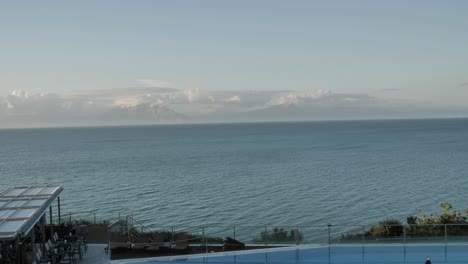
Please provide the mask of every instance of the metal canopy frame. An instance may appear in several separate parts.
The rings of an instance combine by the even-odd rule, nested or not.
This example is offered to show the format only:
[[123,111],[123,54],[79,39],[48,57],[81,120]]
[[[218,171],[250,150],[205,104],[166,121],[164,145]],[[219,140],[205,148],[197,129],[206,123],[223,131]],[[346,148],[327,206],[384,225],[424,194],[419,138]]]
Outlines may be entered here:
[[60,183],[56,185],[37,186],[27,187],[15,187],[8,189],[0,194],[0,241],[16,239],[19,235],[27,235],[34,226],[46,212],[53,202],[63,190],[63,187]]

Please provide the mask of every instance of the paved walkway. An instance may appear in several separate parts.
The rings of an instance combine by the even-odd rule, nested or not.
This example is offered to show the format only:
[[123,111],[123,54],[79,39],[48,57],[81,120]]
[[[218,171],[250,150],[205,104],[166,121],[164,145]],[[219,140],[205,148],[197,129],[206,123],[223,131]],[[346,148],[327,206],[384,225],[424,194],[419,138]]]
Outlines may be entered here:
[[105,251],[106,246],[107,248],[107,244],[88,244],[88,249],[81,262],[79,263],[84,264],[105,264],[109,263],[108,256],[108,255]]

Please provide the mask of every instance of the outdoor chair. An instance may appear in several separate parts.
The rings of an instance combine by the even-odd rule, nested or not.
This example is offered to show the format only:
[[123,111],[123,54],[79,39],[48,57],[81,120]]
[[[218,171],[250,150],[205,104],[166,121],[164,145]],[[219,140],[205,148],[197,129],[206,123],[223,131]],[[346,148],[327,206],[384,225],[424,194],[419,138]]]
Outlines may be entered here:
[[72,244],[69,249],[68,248],[70,254],[73,254],[73,256],[75,259],[77,255],[80,261],[81,261],[83,256],[83,252],[81,243],[79,242],[74,242],[76,243],[72,243]]
[[184,250],[188,249],[189,245],[188,235],[185,233],[175,234],[175,244],[173,248],[173,249],[178,250]]
[[134,243],[132,243],[132,249],[145,249],[148,243],[147,243],[143,241],[137,241]]
[[158,251],[160,248],[160,243],[154,243],[150,242],[152,243],[147,243],[146,247],[145,248],[146,250],[151,251]]
[[60,264],[73,264],[77,263],[75,256],[72,251],[69,250],[69,251],[65,253],[63,257],[60,261]]
[[110,242],[109,244],[109,248],[110,250],[114,249],[123,248],[127,248],[129,247],[129,243],[125,242]]
[[153,251],[158,251],[160,248],[161,244],[165,237],[160,234],[155,234],[152,236],[152,240],[150,240],[145,248],[146,250]]
[[230,237],[226,237],[223,244],[223,250],[236,250],[243,249],[245,248],[245,244],[241,242]]
[[44,257],[41,250],[36,250],[35,262],[36,264],[40,264],[45,263],[43,264],[49,263],[49,260],[45,258]]

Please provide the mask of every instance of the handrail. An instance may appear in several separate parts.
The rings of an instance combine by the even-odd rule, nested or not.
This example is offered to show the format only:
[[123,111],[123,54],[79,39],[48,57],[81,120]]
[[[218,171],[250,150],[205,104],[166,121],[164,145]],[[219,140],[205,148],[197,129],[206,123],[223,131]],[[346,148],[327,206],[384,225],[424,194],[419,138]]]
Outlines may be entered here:
[[134,225],[136,222],[137,226],[138,224],[141,230],[141,233],[145,233],[144,232],[143,230],[147,231],[149,233],[154,233],[154,231],[153,231],[147,227],[142,223],[136,220],[132,217],[132,221]]
[[[261,225],[257,224],[253,225],[246,224],[234,225],[211,224],[205,225],[179,226],[175,225],[167,226],[159,226],[158,229],[167,229],[169,230],[173,228],[178,229],[191,229],[196,228],[200,229],[209,227],[230,228],[236,227],[237,228],[244,228],[269,227],[294,227],[317,228],[321,227],[326,228],[330,225],[333,227],[354,227],[358,228],[363,227],[370,227],[378,225],[376,224],[327,224],[323,223],[321,224],[313,224],[301,225],[293,224],[289,225],[281,224],[275,224]],[[92,210],[76,211],[61,212],[61,218],[64,219],[66,215],[68,218],[80,215],[88,215],[97,221],[98,217],[98,213],[105,217],[101,217],[102,220],[106,220],[108,221],[117,219],[121,220],[123,215],[133,215],[132,211],[124,210],[116,210],[104,211],[97,209]],[[434,224],[420,225],[409,224],[401,225],[407,227],[416,226],[422,227],[423,226],[468,226],[468,222],[467,224]],[[150,228],[140,221],[133,219],[134,222],[145,227],[145,230]],[[58,220],[58,215],[54,214],[53,216],[54,220]],[[384,226],[401,226],[399,225],[391,224],[387,224]],[[110,215],[115,215],[112,217],[107,217]]]
[[[405,224],[401,225],[395,224],[322,224],[292,225],[278,224],[258,225],[254,224],[234,225],[214,224],[182,226],[173,225],[169,226],[162,225],[149,227],[142,221],[136,219],[131,212],[123,210],[113,210],[109,212],[98,210],[86,210],[82,211],[71,211],[61,214],[64,220],[67,215],[69,221],[77,219],[81,221],[83,216],[87,216],[89,221],[94,224],[98,223],[98,219],[110,223],[109,227],[121,225],[118,220],[126,220],[129,227],[132,227],[139,232],[153,234],[161,232],[166,232],[172,234],[171,241],[174,241],[174,233],[186,233],[191,235],[190,241],[202,239],[205,243],[207,238],[222,238],[227,236],[255,243],[263,243],[267,244],[274,243],[278,232],[287,232],[282,236],[287,238],[287,242],[299,244],[318,242],[323,243],[343,243],[351,241],[356,242],[367,243],[387,241],[400,241],[407,243],[422,239],[433,241],[468,240],[468,223],[456,224]],[[397,236],[374,235],[368,232],[375,226],[384,227],[393,232],[391,229],[395,229],[399,232]],[[97,218],[100,216],[107,216],[111,214],[115,216],[111,218]],[[283,228],[279,231],[275,231],[275,228]]]
[[[111,222],[115,220],[120,220],[122,217],[122,215],[125,215],[129,212],[125,210],[120,210],[104,211],[97,209],[92,210],[76,211],[61,212],[60,217],[62,220],[62,222],[71,222],[75,220],[79,221],[82,220],[87,220],[95,224],[99,222],[98,220],[103,221],[107,221]],[[56,214],[54,214],[52,219],[54,223],[58,223],[59,216]],[[77,216],[84,216],[88,215],[90,219],[84,219],[80,217],[78,218]],[[98,218],[99,212],[102,217]],[[113,217],[109,217],[109,215],[114,215]],[[46,211],[46,216],[48,213]]]

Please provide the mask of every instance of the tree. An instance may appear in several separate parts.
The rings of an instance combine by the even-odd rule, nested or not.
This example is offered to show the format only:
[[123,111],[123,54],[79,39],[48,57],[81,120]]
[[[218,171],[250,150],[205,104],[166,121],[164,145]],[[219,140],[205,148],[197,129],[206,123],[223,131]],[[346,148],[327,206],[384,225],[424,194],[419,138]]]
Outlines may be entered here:
[[360,239],[362,236],[367,237],[395,237],[402,236],[405,234],[410,237],[423,237],[430,236],[441,237],[446,235],[453,236],[464,236],[468,235],[468,210],[461,211],[459,210],[454,210],[452,205],[447,202],[441,202],[440,206],[442,210],[439,212],[431,214],[426,214],[421,211],[419,216],[409,216],[406,220],[407,225],[404,225],[400,220],[388,218],[380,222],[363,233],[349,233],[341,236],[340,240],[353,240]]
[[403,224],[400,220],[388,218],[384,220],[377,223],[379,224],[373,227],[369,230],[369,235],[373,236],[382,237],[397,236],[401,236],[403,233]]
[[431,214],[428,215],[421,212],[421,217],[415,217],[415,223],[421,225],[442,224],[467,224],[467,216],[468,210],[462,211],[457,210],[453,210],[453,206],[447,202],[443,202],[439,204],[443,211],[439,215],[435,215]]

